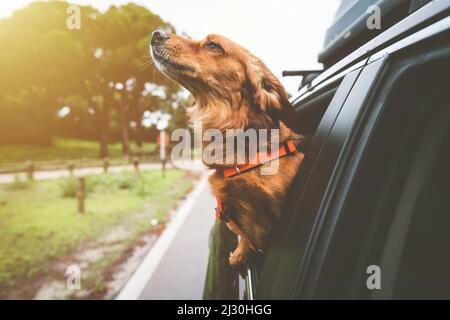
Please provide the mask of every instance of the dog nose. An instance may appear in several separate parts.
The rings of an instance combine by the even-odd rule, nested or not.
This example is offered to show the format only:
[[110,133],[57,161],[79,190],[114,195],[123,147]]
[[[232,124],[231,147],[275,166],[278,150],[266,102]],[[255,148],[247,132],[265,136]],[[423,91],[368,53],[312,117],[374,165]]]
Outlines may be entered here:
[[152,33],[151,44],[154,45],[159,45],[164,43],[169,38],[168,35],[163,31],[157,30]]

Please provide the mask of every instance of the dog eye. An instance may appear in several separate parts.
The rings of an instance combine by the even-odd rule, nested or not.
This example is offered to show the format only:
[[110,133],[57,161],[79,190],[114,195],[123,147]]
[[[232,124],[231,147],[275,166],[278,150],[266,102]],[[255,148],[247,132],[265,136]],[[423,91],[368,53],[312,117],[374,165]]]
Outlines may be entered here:
[[212,50],[223,50],[221,46],[215,42],[211,41],[209,41],[205,44],[205,48]]

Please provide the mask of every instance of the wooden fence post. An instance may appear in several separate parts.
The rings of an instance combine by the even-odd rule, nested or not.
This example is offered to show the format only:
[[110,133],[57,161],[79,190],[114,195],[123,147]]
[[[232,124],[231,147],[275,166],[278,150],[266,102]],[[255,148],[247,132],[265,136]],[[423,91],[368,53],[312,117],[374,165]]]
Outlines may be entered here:
[[28,180],[31,181],[34,179],[34,175],[35,167],[34,165],[30,160],[27,164],[26,169]]
[[72,162],[69,162],[68,166],[68,170],[71,177],[73,176],[73,173],[75,166],[74,162],[70,161]]
[[160,158],[162,165],[162,177],[165,178],[166,164],[166,148],[169,143],[169,137],[166,131],[165,130],[161,130],[157,141],[160,147]]
[[139,172],[139,165],[140,161],[139,158],[134,158],[133,163],[134,167],[137,172]]
[[103,161],[103,169],[105,175],[108,171],[109,165],[109,160],[108,158],[104,158]]
[[165,178],[166,166],[166,159],[163,159],[162,162],[162,177]]
[[84,203],[85,197],[85,178],[83,177],[79,177],[78,182],[79,180],[78,193],[78,209],[79,213],[83,214],[85,211],[85,207]]

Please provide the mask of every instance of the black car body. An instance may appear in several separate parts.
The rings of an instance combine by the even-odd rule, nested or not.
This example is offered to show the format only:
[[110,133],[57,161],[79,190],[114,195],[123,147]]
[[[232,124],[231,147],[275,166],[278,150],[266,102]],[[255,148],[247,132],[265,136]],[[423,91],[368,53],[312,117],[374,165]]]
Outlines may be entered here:
[[[247,272],[245,297],[249,299],[347,299],[450,298],[450,255],[446,250],[450,243],[450,156],[450,1],[445,0],[429,1],[407,1],[407,13],[394,15],[398,21],[390,21],[391,27],[367,37],[363,44],[360,36],[342,43],[334,38],[334,45],[326,45],[325,51],[321,54],[326,70],[309,84],[302,87],[292,101],[298,115],[298,127],[301,132],[312,136],[304,161],[290,189],[284,211],[275,231],[270,248],[259,262],[250,263]],[[369,288],[367,283],[372,265],[378,267],[381,275],[381,288]],[[395,9],[406,7],[404,1]],[[341,57],[335,62],[333,57]]]

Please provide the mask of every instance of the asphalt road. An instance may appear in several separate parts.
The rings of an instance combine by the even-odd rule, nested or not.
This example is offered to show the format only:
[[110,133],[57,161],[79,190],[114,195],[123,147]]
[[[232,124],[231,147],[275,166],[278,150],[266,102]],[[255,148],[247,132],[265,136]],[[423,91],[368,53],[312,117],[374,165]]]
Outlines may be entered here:
[[162,257],[152,276],[145,286],[138,299],[201,299],[206,275],[207,264],[209,249],[209,234],[215,220],[215,216],[213,210],[215,206],[215,199],[212,194],[208,184],[205,184],[200,191],[184,222]]

